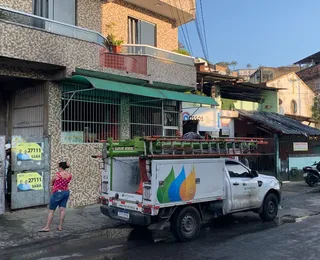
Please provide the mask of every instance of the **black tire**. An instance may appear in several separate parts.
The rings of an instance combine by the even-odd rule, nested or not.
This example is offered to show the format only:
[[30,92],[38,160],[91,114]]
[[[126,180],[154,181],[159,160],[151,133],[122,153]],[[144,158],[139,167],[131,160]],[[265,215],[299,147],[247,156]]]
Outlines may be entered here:
[[174,214],[173,218],[171,220],[171,230],[175,238],[180,241],[187,242],[185,241],[190,241],[194,239],[198,236],[201,226],[201,220],[200,215],[197,209],[191,206],[187,206],[189,207],[182,208],[181,210],[177,210]]
[[269,221],[274,220],[277,215],[278,211],[278,207],[279,203],[277,198],[276,195],[272,194],[268,194],[265,199],[263,205],[263,209],[261,214],[260,212],[260,217],[265,221]]
[[314,187],[316,186],[318,181],[316,177],[314,176],[312,175],[314,174],[309,174],[306,179],[306,183],[307,183],[309,187]]

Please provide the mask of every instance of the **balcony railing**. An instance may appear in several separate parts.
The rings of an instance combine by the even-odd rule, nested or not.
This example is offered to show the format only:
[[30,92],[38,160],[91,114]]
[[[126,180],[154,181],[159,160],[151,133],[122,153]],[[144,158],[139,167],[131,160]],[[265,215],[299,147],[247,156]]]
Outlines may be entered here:
[[52,33],[69,37],[74,38],[81,40],[95,43],[103,45],[105,39],[100,33],[83,28],[63,23],[45,18],[26,13],[0,6],[0,20],[33,28],[46,31]]
[[147,45],[131,44],[124,44],[123,46],[122,44],[122,49],[121,53],[127,55],[137,55],[148,56],[168,60],[166,61],[171,61],[175,63],[180,63],[186,65],[194,66],[194,58],[192,57],[173,52],[172,52]]

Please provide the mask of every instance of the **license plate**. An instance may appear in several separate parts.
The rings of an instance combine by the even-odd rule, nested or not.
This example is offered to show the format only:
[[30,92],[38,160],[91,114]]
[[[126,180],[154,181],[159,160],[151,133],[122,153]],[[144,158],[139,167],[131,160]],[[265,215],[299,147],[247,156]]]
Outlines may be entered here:
[[303,177],[307,177],[307,173],[305,173],[304,172]]
[[118,211],[118,216],[119,216],[123,218],[129,219],[129,213],[125,211]]

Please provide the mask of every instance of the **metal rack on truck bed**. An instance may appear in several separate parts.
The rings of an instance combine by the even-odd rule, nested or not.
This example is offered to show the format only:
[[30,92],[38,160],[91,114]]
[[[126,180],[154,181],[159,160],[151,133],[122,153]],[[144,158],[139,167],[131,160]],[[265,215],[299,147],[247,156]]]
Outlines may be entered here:
[[138,156],[142,158],[155,158],[159,159],[178,158],[205,158],[226,157],[241,156],[239,157],[250,156],[257,156],[262,155],[258,150],[258,146],[268,144],[268,140],[261,138],[220,138],[200,139],[188,140],[181,137],[145,136],[147,137],[139,137],[129,140],[114,141],[110,139],[106,141],[101,141],[104,143],[102,156],[97,156],[104,159],[111,157],[127,157]]

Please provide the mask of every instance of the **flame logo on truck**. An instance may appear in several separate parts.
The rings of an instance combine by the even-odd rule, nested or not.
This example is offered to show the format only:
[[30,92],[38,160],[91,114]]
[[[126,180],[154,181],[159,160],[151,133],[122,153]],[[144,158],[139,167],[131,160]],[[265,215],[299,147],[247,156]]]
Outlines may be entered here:
[[185,168],[183,166],[177,178],[175,174],[173,167],[172,167],[170,172],[166,178],[165,178],[163,186],[159,187],[157,191],[157,198],[160,203],[165,203],[181,201],[188,201],[193,199],[195,195],[196,191],[196,174],[194,166],[193,166],[191,171],[186,178]]

